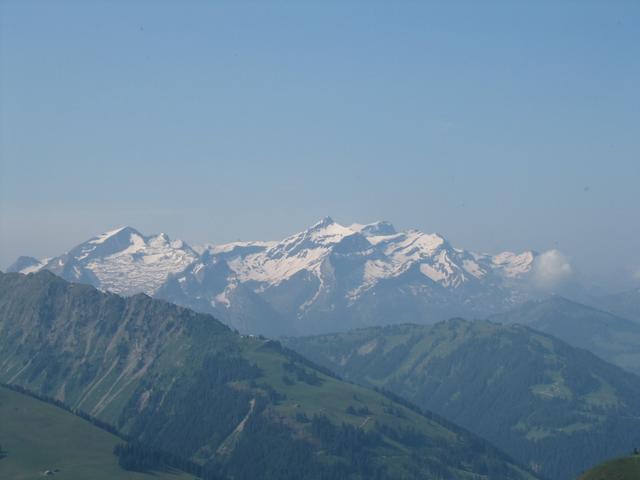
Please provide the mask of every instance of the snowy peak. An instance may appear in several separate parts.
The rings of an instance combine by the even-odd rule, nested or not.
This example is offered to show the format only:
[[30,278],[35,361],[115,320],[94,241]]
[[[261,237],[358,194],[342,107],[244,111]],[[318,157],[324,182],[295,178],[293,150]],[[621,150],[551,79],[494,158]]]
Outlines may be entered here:
[[317,278],[321,276],[321,267],[328,257],[335,253],[341,255],[366,251],[373,246],[359,233],[334,221],[331,217],[326,217],[305,230],[290,236],[279,242],[240,242],[222,245],[217,247],[210,246],[206,249],[212,257],[221,256],[227,260],[229,266],[239,281],[244,282],[250,281],[272,286],[278,285],[303,271],[309,272]]
[[41,261],[33,257],[25,256],[20,256],[14,263],[7,268],[7,272],[16,272],[26,274],[35,272],[42,268],[43,265]]
[[520,253],[505,252],[493,255],[456,248],[442,235],[414,230],[398,231],[387,221],[345,226],[326,216],[308,228],[279,241],[239,241],[219,245],[207,244],[195,250],[181,240],[173,240],[164,233],[148,236],[129,226],[110,230],[94,237],[53,259],[22,258],[11,268],[26,273],[44,268],[71,281],[89,283],[101,289],[127,295],[143,292],[214,314],[241,329],[254,328],[262,333],[271,331],[261,323],[268,322],[279,325],[277,332],[310,333],[342,328],[347,325],[356,326],[389,321],[419,321],[459,315],[481,316],[501,311],[529,298],[528,282],[534,273],[533,266],[539,256],[531,250]]
[[142,234],[131,227],[122,227],[101,234],[77,246],[69,252],[69,255],[79,260],[83,260],[90,257],[105,257],[120,251],[128,251],[133,252],[141,248],[145,245],[145,240]]
[[200,247],[195,248],[203,253],[201,254],[233,256],[261,252],[277,244],[277,242],[248,241],[246,242],[238,241],[229,243],[216,245],[217,244],[206,244]]
[[386,221],[378,221],[373,223],[367,224],[360,224],[356,223],[351,225],[349,228],[354,231],[360,233],[365,236],[386,236],[393,235],[397,233],[394,227],[390,222]]
[[400,251],[407,256],[416,256],[416,258],[424,258],[432,256],[439,248],[449,246],[444,237],[437,234],[428,234],[415,230],[410,230],[400,237],[394,240],[388,249],[389,253],[394,253]]
[[142,236],[138,231],[131,227],[125,226],[103,233],[93,238],[85,243],[97,245],[115,241],[122,241],[130,238],[131,235],[136,235],[140,237]]
[[257,282],[259,290],[282,284],[301,272],[306,272],[319,280],[319,285],[327,286],[326,272],[348,272],[351,287],[345,295],[351,299],[374,287],[380,281],[395,278],[415,271],[420,273],[427,283],[432,282],[447,288],[456,288],[491,277],[504,277],[515,278],[528,272],[534,257],[530,251],[522,254],[504,253],[493,257],[454,248],[443,236],[436,233],[430,234],[415,230],[397,232],[391,223],[382,221],[366,224],[353,224],[347,227],[336,222],[327,216],[304,231],[290,236],[279,242],[242,242],[207,248],[212,260],[219,256],[227,261],[230,268],[240,282]]
[[535,251],[530,250],[519,254],[511,252],[503,252],[492,257],[492,265],[506,277],[511,278],[515,278],[526,274],[530,272],[533,266],[533,263],[537,255]]
[[308,229],[309,230],[323,229],[331,225],[335,224],[335,222],[330,216],[326,216],[321,219],[321,220],[317,222]]
[[299,239],[308,240],[318,245],[330,245],[338,243],[344,238],[354,234],[355,232],[349,228],[341,225],[334,221],[331,217],[327,216],[306,230],[289,238],[295,241]]
[[326,251],[332,246],[339,243],[346,237],[357,234],[354,231],[335,222],[330,217],[326,217],[304,231],[293,235],[274,245],[266,251],[266,255],[271,258],[278,258],[306,256],[308,251],[316,251],[316,255]]
[[183,250],[195,253],[190,247],[180,240],[172,241],[165,233],[149,236],[145,236],[135,229],[131,227],[122,227],[101,234],[77,246],[67,254],[79,261],[110,257],[116,255],[144,255],[148,254],[152,251],[175,250]]
[[[457,315],[480,316],[503,310],[527,299],[527,277],[536,256],[533,252],[487,255],[453,247],[443,235],[416,230],[398,231],[388,221],[343,226],[328,216],[308,228],[277,242],[236,242],[223,245],[208,245],[199,259],[181,273],[170,278],[158,292],[163,298],[210,312],[246,332],[248,321],[260,321],[250,317],[255,314],[262,318],[267,313],[277,327],[273,332],[304,333],[328,331],[392,321],[433,321]],[[262,325],[258,330],[269,333],[269,327]]]
[[[173,241],[165,234],[145,236],[132,227],[121,227],[98,235],[75,247],[65,254],[29,267],[33,271],[45,268],[70,281],[89,283],[101,289],[127,295],[138,293],[153,294],[167,278],[170,274],[180,272],[196,259],[198,254],[181,240]],[[28,273],[25,268],[22,273]]]

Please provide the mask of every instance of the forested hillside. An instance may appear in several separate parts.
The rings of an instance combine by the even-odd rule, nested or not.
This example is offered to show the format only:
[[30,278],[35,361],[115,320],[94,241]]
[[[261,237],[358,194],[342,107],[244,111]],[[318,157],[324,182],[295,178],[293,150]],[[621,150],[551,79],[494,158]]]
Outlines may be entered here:
[[18,385],[54,398],[112,424],[142,444],[194,460],[208,469],[237,479],[374,478],[492,478],[517,479],[532,478],[495,447],[433,414],[425,415],[391,397],[342,381],[270,339],[241,337],[211,317],[141,295],[128,298],[102,293],[90,286],[71,284],[45,271],[30,275],[0,274],[0,381]]
[[574,346],[586,349],[607,361],[640,375],[640,324],[631,320],[560,297],[555,296],[545,300],[528,302],[510,311],[490,317],[489,320],[501,323],[519,323],[554,336]]
[[349,333],[287,339],[286,344],[348,379],[367,385],[387,388],[424,408],[434,411],[486,438],[546,477],[561,480],[575,477],[594,463],[628,452],[631,447],[640,443],[640,378],[600,359],[587,351],[573,347],[550,336],[519,325],[506,326],[485,321],[469,322],[458,318],[431,326],[405,325],[356,330]]

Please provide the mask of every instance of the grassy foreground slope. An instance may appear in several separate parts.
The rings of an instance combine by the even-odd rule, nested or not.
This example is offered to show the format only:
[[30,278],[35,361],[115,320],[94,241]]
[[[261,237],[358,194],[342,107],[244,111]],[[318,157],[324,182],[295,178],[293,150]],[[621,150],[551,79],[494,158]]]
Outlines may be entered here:
[[532,477],[491,444],[433,414],[423,414],[384,395],[338,379],[271,339],[242,337],[211,317],[142,295],[126,298],[100,292],[90,286],[71,284],[45,271],[30,275],[0,274],[0,382],[13,384],[56,399],[111,424],[144,444],[197,462],[211,470],[235,479],[431,479],[497,479],[524,480]]
[[640,454],[608,461],[590,470],[579,477],[579,480],[636,480],[640,479]]
[[194,478],[180,472],[162,472],[142,473],[126,471],[119,467],[117,457],[112,453],[115,444],[122,443],[121,439],[58,407],[0,386],[0,443],[3,451],[0,461],[0,478],[16,480],[35,480],[43,477],[43,472],[47,470],[59,470],[52,478],[63,480],[186,480]]
[[553,337],[520,325],[502,325],[485,321],[469,321],[454,319],[431,326],[403,325],[355,330],[345,333],[286,339],[285,343],[310,359],[334,370],[345,378],[365,385],[383,387],[488,439],[509,454],[547,478],[562,480],[575,477],[594,463],[622,454],[640,443],[640,378],[604,361],[587,351],[573,347]]

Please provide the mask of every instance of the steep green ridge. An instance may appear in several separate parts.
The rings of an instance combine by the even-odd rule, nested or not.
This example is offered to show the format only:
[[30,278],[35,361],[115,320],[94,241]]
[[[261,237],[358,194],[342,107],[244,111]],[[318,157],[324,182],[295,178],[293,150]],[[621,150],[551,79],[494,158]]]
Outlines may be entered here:
[[632,446],[640,444],[640,378],[604,361],[584,350],[575,348],[550,336],[519,325],[504,326],[485,321],[469,322],[458,318],[430,326],[404,325],[356,330],[349,333],[287,339],[285,343],[310,359],[336,371],[345,378],[367,385],[384,387],[424,408],[435,412],[490,440],[515,458],[549,478],[562,479],[573,478],[595,462],[629,451]]
[[424,415],[381,394],[337,379],[274,341],[239,336],[211,317],[142,295],[126,298],[100,292],[89,286],[71,284],[47,272],[27,275],[0,274],[0,382],[17,384],[32,391],[51,396],[111,424],[149,446],[189,458],[236,479],[427,478],[479,479],[483,478],[518,479],[532,478],[493,446],[434,415]]
[[158,472],[142,473],[126,471],[118,466],[118,459],[113,453],[114,446],[122,442],[121,439],[62,409],[31,397],[0,386],[0,444],[4,453],[0,453],[0,479],[31,480],[41,478],[46,470],[59,470],[51,478],[62,480],[84,480],[88,478],[95,480],[186,480],[194,478],[180,472]]
[[612,363],[640,375],[640,324],[597,309],[580,304],[561,297],[553,297],[546,300],[526,303],[508,312],[490,317],[489,320],[501,323],[520,323],[562,339],[571,345],[586,349]]
[[634,455],[608,461],[602,464],[597,466],[580,476],[578,480],[636,480],[640,479],[640,455]]

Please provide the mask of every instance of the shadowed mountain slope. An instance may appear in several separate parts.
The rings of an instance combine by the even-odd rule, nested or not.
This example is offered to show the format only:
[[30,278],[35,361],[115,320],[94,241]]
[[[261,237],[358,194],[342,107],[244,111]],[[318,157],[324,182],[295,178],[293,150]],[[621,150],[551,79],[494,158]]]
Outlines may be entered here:
[[490,317],[490,320],[506,324],[515,323],[523,324],[561,339],[574,346],[586,349],[608,361],[640,375],[640,324],[601,310],[577,303],[562,297],[552,297],[545,300],[528,302],[508,312]]
[[488,478],[523,479],[531,477],[492,445],[432,414],[425,415],[382,394],[338,379],[269,339],[241,337],[211,317],[139,294],[129,298],[102,293],[89,286],[69,283],[44,270],[31,275],[0,274],[0,382],[15,384],[54,398],[112,424],[125,433],[147,444],[194,461],[236,479],[271,478],[283,479],[378,478]]
[[310,359],[334,370],[347,379],[366,385],[384,387],[424,408],[434,411],[488,439],[543,476],[559,480],[574,477],[594,463],[628,451],[632,446],[640,443],[640,378],[600,359],[587,351],[573,347],[548,335],[520,325],[502,325],[485,321],[469,321],[454,319],[431,326],[403,325],[363,329],[345,333],[286,339],[285,343]]

